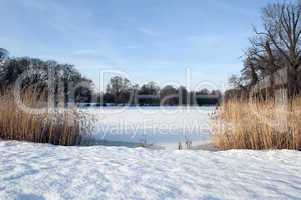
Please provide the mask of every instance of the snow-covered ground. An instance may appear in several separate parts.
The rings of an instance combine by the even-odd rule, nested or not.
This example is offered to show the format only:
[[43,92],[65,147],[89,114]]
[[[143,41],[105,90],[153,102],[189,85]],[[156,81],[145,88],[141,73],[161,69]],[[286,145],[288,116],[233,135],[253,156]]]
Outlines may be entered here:
[[96,146],[92,147],[61,147],[48,145],[13,142],[7,142],[1,141],[0,146],[0,200],[18,199],[22,200],[57,199],[110,199],[114,200],[121,199],[206,199],[210,200],[223,199],[301,199],[301,152],[293,151],[232,151],[218,152],[200,151],[152,150],[139,148],[113,147]]
[[93,108],[86,110],[90,113],[94,115],[97,120],[96,125],[96,129],[93,134],[94,138],[97,140],[104,140],[113,142],[134,143],[145,143],[158,145],[169,148],[174,149],[178,148],[179,141],[184,145],[187,140],[191,141],[193,146],[201,145],[210,141],[210,121],[209,116],[215,109],[215,107],[123,107],[101,107],[99,108]]
[[226,151],[222,152],[198,151],[176,151],[178,141],[184,143],[187,139],[192,141],[194,145],[204,144],[210,141],[210,122],[209,115],[215,108],[185,108],[181,107],[161,108],[117,108],[91,109],[85,110],[97,117],[96,126],[93,136],[98,140],[132,143],[146,142],[169,147],[168,150],[157,150],[137,148],[94,146],[86,147],[65,147],[17,142],[0,141],[0,200],[13,199],[21,200],[92,199],[161,199],[204,199],[208,200],[225,199],[301,199],[301,152],[293,151]]

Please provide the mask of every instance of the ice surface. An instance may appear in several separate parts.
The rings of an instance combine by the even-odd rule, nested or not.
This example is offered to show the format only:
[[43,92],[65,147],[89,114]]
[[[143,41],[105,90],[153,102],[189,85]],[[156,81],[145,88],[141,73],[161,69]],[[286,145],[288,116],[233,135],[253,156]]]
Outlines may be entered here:
[[93,134],[94,138],[97,140],[103,140],[116,142],[139,143],[145,143],[159,145],[170,148],[176,149],[181,141],[183,145],[187,140],[192,141],[193,146],[200,145],[206,143],[210,140],[210,120],[209,115],[214,111],[215,107],[133,107],[101,107],[98,109],[88,109],[88,112],[93,114],[97,120],[96,125],[96,129]]

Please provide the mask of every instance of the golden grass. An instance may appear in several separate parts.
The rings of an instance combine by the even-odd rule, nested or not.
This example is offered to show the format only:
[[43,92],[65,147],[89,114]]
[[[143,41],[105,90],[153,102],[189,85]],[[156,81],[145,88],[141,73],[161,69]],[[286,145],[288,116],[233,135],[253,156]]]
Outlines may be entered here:
[[253,149],[257,150],[272,149],[301,149],[301,98],[296,98],[287,104],[278,104],[273,101],[260,102],[258,101],[248,102],[237,100],[231,100],[220,107],[215,117],[213,125],[213,142],[216,147],[223,150],[234,149]]
[[[0,94],[0,139],[7,140],[16,140],[40,143],[48,143],[56,145],[77,145],[81,143],[83,136],[87,136],[89,129],[91,125],[85,114],[81,113],[76,109],[67,109],[59,110],[37,114],[32,112],[28,112],[23,110],[18,107],[12,92],[10,91],[5,91]],[[37,100],[36,95],[32,92],[25,92],[22,96],[22,101],[28,106],[37,108],[43,104],[42,101]]]

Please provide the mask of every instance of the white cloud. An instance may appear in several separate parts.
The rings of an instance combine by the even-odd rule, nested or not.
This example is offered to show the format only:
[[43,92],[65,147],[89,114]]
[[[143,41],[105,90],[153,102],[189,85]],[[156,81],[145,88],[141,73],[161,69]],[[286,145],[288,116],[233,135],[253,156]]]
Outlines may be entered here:
[[127,46],[121,46],[122,49],[137,49],[141,47],[133,45],[129,45]]
[[147,28],[143,27],[139,27],[138,29],[137,27],[137,31],[142,33],[146,35],[154,37],[159,36],[159,33],[156,32]]
[[80,55],[95,55],[99,54],[99,51],[95,49],[80,49],[78,50],[72,53],[74,54],[71,55],[77,55],[75,56]]
[[24,1],[20,1],[24,6],[29,7],[35,9],[37,9],[41,11],[46,11],[47,9],[47,5],[45,1],[31,0],[28,0]]

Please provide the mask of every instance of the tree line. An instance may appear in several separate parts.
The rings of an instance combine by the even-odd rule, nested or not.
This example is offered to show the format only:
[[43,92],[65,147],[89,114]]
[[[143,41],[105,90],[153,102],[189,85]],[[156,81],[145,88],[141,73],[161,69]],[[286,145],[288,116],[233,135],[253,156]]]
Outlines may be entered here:
[[106,92],[102,94],[98,94],[97,103],[103,104],[126,105],[154,106],[162,105],[165,106],[190,105],[215,105],[219,103],[221,99],[222,95],[221,91],[217,90],[210,91],[207,89],[203,89],[199,91],[188,91],[186,87],[182,86],[177,88],[171,85],[168,85],[162,88],[154,82],[147,83],[140,86],[137,84],[132,84],[130,80],[123,78],[119,76],[116,76],[111,78],[107,86]]
[[285,68],[288,70],[288,80],[287,84],[289,87],[289,96],[294,96],[300,94],[301,90],[301,77],[300,73],[301,59],[301,0],[292,2],[276,3],[269,4],[261,10],[262,22],[262,29],[258,29],[257,27],[253,27],[253,36],[250,37],[250,47],[245,52],[243,59],[243,68],[239,76],[234,75],[228,80],[234,89],[226,92],[226,95],[234,91],[235,92],[248,94],[253,86],[266,77],[270,77],[270,95],[274,95],[275,88],[276,86],[273,74],[279,70]]
[[66,106],[70,103],[83,103],[87,105],[94,103],[101,106],[106,105],[130,105],[153,106],[157,106],[161,105],[166,106],[189,105],[214,105],[220,102],[222,95],[220,91],[216,90],[210,91],[207,88],[199,91],[188,91],[186,87],[182,86],[177,88],[171,85],[160,88],[155,82],[151,82],[142,85],[132,84],[130,80],[119,76],[112,77],[108,84],[105,92],[97,93],[95,89],[92,81],[84,77],[77,71],[73,65],[67,64],[60,64],[55,61],[45,61],[40,59],[27,57],[13,58],[8,58],[5,54],[9,53],[4,49],[0,49],[0,91],[4,91],[8,88],[12,88],[16,89],[16,84],[22,92],[29,89],[34,91],[38,97],[45,101],[49,101],[49,96],[56,106],[63,102]]
[[40,59],[25,57],[3,59],[7,57],[7,51],[3,49],[0,49],[0,58],[1,62],[0,69],[0,91],[4,91],[9,89],[20,90],[19,92],[31,90],[35,93],[37,97],[44,101],[51,100],[56,105],[63,102],[65,105],[69,102],[75,102],[88,101],[92,98],[90,92],[93,85],[92,81],[84,77],[75,69],[73,65],[67,64],[60,64],[55,61],[44,61]]

